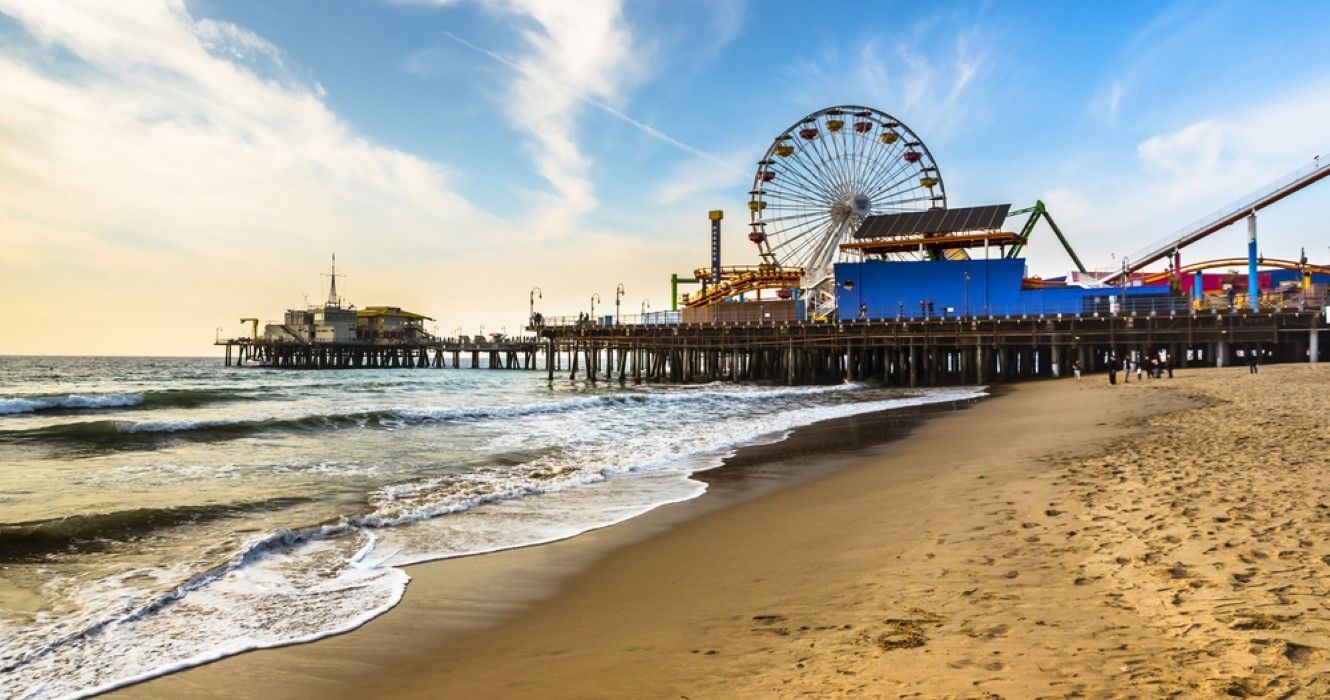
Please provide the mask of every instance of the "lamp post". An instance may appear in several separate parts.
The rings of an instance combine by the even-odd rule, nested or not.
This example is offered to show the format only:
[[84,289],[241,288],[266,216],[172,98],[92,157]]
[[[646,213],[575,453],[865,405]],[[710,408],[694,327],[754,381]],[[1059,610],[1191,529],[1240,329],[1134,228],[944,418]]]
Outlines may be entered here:
[[529,321],[534,325],[535,314],[534,313],[534,300],[538,297],[543,298],[543,291],[538,287],[533,287],[529,294]]
[[964,286],[963,289],[963,315],[967,317],[969,316],[969,289],[970,275],[967,269],[963,273]]
[[649,308],[650,308],[650,304],[649,300],[644,298],[641,303],[641,310],[640,312],[643,317],[646,313]]
[[616,288],[615,297],[615,309],[614,324],[618,326],[620,313],[621,299],[625,292],[623,284],[619,283]]
[[601,299],[598,293],[593,293],[590,298],[590,306],[589,321],[594,319],[595,314],[595,304],[601,301]]

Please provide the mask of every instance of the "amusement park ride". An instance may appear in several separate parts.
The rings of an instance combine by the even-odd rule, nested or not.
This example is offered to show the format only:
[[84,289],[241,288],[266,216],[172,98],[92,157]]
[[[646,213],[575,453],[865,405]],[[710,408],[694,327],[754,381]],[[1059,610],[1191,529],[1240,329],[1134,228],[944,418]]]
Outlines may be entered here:
[[[837,306],[836,264],[870,261],[966,261],[980,248],[984,259],[1019,259],[1040,220],[1048,224],[1077,270],[1066,280],[1025,279],[1023,289],[1044,289],[1053,286],[1171,285],[1177,294],[1184,276],[1248,263],[1248,279],[1257,280],[1257,265],[1301,271],[1299,282],[1305,289],[1314,275],[1330,275],[1330,266],[1310,265],[1305,261],[1258,259],[1255,246],[1255,213],[1329,175],[1330,164],[1314,163],[1125,259],[1120,268],[1106,273],[1089,272],[1042,202],[1010,212],[1010,205],[950,209],[940,168],[922,139],[899,119],[877,109],[845,104],[813,112],[779,133],[757,164],[749,197],[749,239],[757,248],[759,263],[747,266],[721,266],[719,258],[720,211],[712,212],[712,266],[695,270],[692,278],[672,277],[672,298],[677,304],[679,283],[699,283],[702,289],[682,297],[685,308],[698,309],[726,302],[774,300],[801,304],[808,319],[832,318]],[[1249,228],[1249,257],[1180,265],[1179,250],[1246,217]],[[1216,293],[1198,277],[1186,277],[1200,299],[1200,290]],[[1004,230],[1006,220],[1028,214],[1019,231]],[[1168,260],[1169,270],[1143,273],[1145,267]]]

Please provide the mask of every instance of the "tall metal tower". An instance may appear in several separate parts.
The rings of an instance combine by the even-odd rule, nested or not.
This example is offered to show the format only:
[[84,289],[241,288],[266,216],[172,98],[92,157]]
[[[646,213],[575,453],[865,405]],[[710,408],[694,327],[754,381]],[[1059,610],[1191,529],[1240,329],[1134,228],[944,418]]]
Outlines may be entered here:
[[324,276],[330,277],[330,289],[328,297],[325,303],[325,307],[336,307],[340,308],[340,299],[337,292],[336,281],[338,274],[336,271],[336,263],[335,252],[332,252],[332,260],[331,273],[324,273]]

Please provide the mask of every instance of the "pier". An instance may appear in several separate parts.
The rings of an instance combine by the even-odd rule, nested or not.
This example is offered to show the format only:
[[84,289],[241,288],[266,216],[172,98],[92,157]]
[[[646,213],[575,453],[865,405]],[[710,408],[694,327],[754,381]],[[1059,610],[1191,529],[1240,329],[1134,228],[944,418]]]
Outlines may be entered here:
[[445,339],[380,343],[348,341],[327,343],[273,340],[261,338],[218,339],[214,345],[225,346],[225,366],[251,366],[287,369],[452,368],[463,369],[463,356],[469,357],[466,368],[511,369],[537,369],[537,351],[540,344],[533,340],[505,340],[490,342],[467,339]]
[[547,379],[567,373],[569,380],[673,383],[726,382],[759,382],[795,385],[871,380],[894,386],[935,386],[951,384],[984,384],[1069,375],[1072,361],[1078,361],[1085,372],[1107,371],[1109,356],[1146,358],[1165,349],[1177,368],[1242,364],[1255,352],[1261,363],[1320,361],[1320,333],[1326,326],[1324,312],[1315,310],[1176,312],[1163,314],[1047,315],[851,321],[835,323],[624,325],[571,324],[537,327],[545,345]]

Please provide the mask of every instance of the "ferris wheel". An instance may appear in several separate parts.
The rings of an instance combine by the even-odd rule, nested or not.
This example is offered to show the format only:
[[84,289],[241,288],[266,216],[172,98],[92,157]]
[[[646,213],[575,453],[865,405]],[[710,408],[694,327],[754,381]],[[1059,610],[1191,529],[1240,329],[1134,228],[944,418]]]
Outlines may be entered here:
[[946,208],[946,195],[940,171],[923,141],[899,120],[874,108],[847,105],[822,109],[799,120],[778,135],[758,164],[750,197],[750,240],[758,246],[765,265],[803,270],[803,289],[814,289],[830,278],[832,263],[850,258],[840,250],[868,215]]

